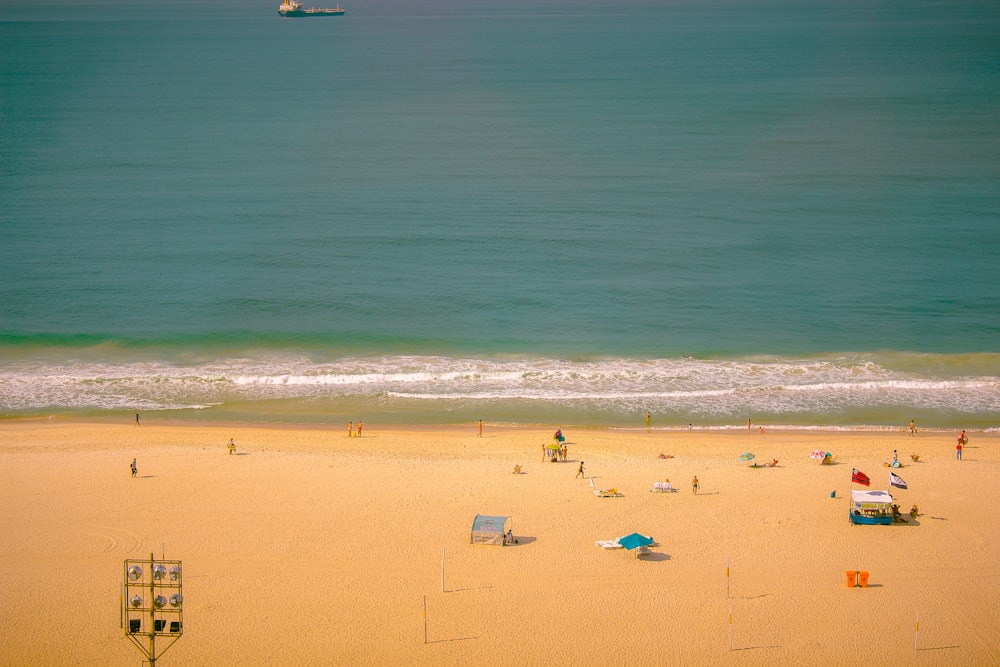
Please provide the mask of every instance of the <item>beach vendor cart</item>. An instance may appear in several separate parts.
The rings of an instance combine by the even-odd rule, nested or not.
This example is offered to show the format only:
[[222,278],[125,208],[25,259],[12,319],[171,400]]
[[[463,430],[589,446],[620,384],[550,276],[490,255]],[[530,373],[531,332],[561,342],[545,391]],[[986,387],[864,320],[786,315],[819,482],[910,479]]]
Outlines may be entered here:
[[893,523],[893,498],[887,491],[879,490],[851,490],[850,520],[854,524],[882,524],[889,525]]

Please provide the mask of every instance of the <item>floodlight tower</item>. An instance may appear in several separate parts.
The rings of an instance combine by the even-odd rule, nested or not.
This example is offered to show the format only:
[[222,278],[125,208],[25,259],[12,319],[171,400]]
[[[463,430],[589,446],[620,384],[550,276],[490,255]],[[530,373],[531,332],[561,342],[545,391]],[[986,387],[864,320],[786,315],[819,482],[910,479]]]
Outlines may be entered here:
[[[124,560],[124,581],[121,617],[126,636],[147,657],[150,667],[155,667],[156,659],[183,635],[183,605],[181,560],[156,560],[151,553],[149,560]],[[159,637],[161,646],[156,646]]]

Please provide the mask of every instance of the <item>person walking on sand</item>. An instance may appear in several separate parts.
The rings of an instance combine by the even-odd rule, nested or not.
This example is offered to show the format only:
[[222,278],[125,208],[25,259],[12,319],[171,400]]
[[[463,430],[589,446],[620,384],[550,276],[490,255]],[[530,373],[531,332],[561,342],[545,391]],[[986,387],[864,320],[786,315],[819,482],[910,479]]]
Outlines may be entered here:
[[697,477],[698,476],[694,476],[692,482],[692,489],[694,494],[697,494],[699,489],[699,481]]
[[578,470],[578,474],[574,478],[585,477],[584,466],[584,462],[581,460]]
[[354,434],[353,421],[349,421],[348,431],[347,433],[347,437],[351,438]]
[[645,419],[647,431],[651,430],[651,413],[647,411]]
[[483,433],[483,424],[481,419],[479,420],[478,421],[478,430],[477,437],[482,437]]
[[967,439],[965,430],[963,430],[957,439],[956,448],[956,459],[961,461],[962,459],[963,446],[967,443]]
[[137,476],[137,462],[135,458],[134,457],[130,465],[131,477],[134,478]]
[[138,427],[140,426],[140,415],[137,411],[135,414],[135,426]]
[[915,422],[912,418],[909,423],[909,433],[910,437],[914,437],[915,435],[916,430],[915,426]]
[[362,437],[362,429],[363,425],[361,420],[359,420],[357,427],[357,436],[355,436],[359,438]]

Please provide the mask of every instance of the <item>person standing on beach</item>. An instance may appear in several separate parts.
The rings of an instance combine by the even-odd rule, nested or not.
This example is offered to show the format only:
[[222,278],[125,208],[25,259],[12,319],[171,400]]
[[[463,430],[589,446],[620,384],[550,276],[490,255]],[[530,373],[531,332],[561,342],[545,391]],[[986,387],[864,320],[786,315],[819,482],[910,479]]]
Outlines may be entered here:
[[909,423],[909,435],[914,438],[916,430],[915,426],[915,422],[912,418]]
[[357,428],[357,437],[361,438],[362,434],[362,429],[363,425],[361,420],[359,420]]
[[647,411],[645,419],[647,431],[651,430],[651,413]]
[[354,432],[353,425],[353,421],[349,421],[348,431],[347,433],[347,437],[353,437]]
[[699,481],[697,477],[698,476],[694,476],[692,482],[692,489],[694,494],[697,494],[699,489]]
[[956,450],[956,459],[961,461],[962,459],[963,446],[967,443],[967,439],[965,430],[963,430],[957,439]]
[[477,437],[482,437],[483,433],[483,424],[481,418],[478,422],[478,430]]
[[575,478],[580,477],[585,477],[584,466],[584,462],[581,460],[578,470],[578,472]]
[[135,478],[137,475],[137,462],[135,458],[134,457],[130,465],[131,475],[132,478]]
[[748,418],[747,423],[747,427],[749,433],[751,430],[752,423],[750,418]]
[[135,426],[138,427],[140,426],[140,415],[137,411],[135,414]]

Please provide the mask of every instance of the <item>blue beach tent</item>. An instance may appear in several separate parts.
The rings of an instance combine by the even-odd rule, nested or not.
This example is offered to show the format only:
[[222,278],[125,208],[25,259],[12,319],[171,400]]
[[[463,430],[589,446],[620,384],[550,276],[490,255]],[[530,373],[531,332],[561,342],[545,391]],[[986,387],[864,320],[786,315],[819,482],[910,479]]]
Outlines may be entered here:
[[477,515],[474,520],[471,533],[470,543],[479,544],[504,545],[504,537],[509,529],[510,517],[504,516]]

